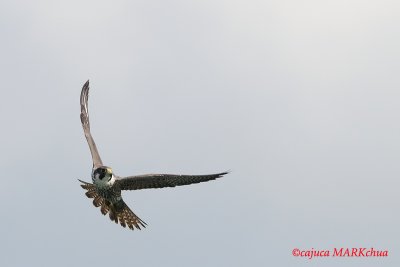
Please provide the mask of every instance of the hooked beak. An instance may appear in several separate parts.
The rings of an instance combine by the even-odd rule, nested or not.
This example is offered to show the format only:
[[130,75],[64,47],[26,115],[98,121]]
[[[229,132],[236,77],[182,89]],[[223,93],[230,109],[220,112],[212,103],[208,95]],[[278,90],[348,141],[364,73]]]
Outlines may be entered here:
[[112,169],[110,168],[106,168],[106,172],[109,174],[109,178],[108,181],[110,181],[112,177]]

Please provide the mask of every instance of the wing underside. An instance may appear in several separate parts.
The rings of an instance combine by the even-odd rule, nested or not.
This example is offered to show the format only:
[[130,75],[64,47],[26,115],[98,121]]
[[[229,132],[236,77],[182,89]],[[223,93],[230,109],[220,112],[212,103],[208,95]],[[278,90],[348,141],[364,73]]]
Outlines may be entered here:
[[187,175],[165,174],[151,174],[132,176],[121,178],[117,180],[122,190],[135,190],[153,188],[159,188],[180,186],[198,183],[205,182],[219,178],[223,176],[229,172],[222,172],[222,173],[202,175]]
[[95,143],[91,134],[90,129],[89,114],[88,107],[89,79],[83,86],[81,93],[80,100],[81,111],[80,116],[81,121],[84,132],[86,138],[91,152],[93,163],[93,167],[98,167],[103,165]]

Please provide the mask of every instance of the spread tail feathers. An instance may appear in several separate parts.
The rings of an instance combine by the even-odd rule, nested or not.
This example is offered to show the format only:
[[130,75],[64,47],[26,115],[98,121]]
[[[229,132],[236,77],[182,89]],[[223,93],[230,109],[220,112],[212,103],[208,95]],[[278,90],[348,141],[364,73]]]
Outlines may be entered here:
[[109,215],[110,219],[118,223],[118,221],[124,227],[128,226],[128,227],[133,230],[135,226],[137,229],[141,229],[141,226],[145,228],[146,227],[146,223],[137,216],[132,211],[126,204],[123,200],[121,200],[117,202],[110,205],[110,211]]
[[116,203],[112,203],[98,195],[98,194],[94,185],[80,180],[78,180],[82,183],[81,186],[83,189],[87,190],[86,195],[89,198],[93,198],[93,205],[96,207],[100,207],[101,214],[105,215],[108,213],[111,220],[117,223],[119,223],[125,228],[127,225],[133,231],[134,227],[140,230],[141,226],[145,228],[147,224],[136,215],[131,210],[122,199]]

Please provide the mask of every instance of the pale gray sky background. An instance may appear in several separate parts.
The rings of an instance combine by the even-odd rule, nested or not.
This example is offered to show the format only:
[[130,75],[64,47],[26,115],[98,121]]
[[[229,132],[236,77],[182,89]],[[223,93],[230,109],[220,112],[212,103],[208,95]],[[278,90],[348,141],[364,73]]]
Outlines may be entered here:
[[[400,266],[399,164],[400,154],[400,5],[398,1],[314,0],[303,1],[285,0],[118,1],[4,1],[0,2],[1,139],[0,236],[0,266],[367,266]],[[125,202],[149,225],[145,230],[133,232],[116,225],[94,208],[79,185],[78,178],[90,181],[91,156],[79,120],[79,96],[82,85],[87,79],[91,79],[90,108],[92,132],[104,162],[121,176],[153,172],[186,173],[209,173],[231,170],[231,174],[217,181],[172,189],[133,191],[124,193]],[[364,247],[389,250],[389,258],[295,258],[290,254],[295,247],[302,249],[332,249],[336,247]]]

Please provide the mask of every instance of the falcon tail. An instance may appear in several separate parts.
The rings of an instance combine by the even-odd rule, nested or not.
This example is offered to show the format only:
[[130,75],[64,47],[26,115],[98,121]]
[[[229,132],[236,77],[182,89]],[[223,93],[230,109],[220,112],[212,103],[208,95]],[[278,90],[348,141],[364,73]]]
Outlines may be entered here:
[[87,190],[86,195],[89,198],[93,198],[93,205],[96,207],[100,207],[100,210],[103,215],[109,214],[110,219],[116,223],[120,223],[124,228],[127,226],[134,231],[134,228],[141,229],[141,226],[145,228],[147,224],[131,211],[131,210],[122,199],[116,203],[112,203],[102,197],[97,193],[96,188],[93,184],[78,180],[82,183],[81,186],[83,189]]
[[142,226],[143,227],[146,228],[146,223],[133,213],[131,209],[127,206],[125,202],[121,199],[121,200],[117,202],[110,205],[110,210],[109,215],[110,219],[118,223],[118,222],[124,227],[128,226],[133,231],[134,227],[140,230]]

